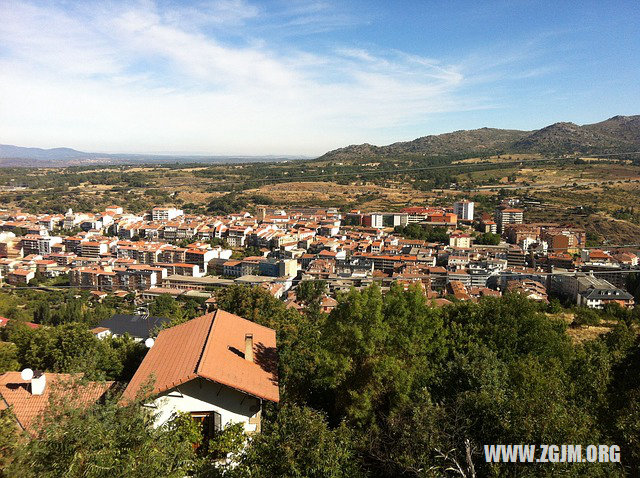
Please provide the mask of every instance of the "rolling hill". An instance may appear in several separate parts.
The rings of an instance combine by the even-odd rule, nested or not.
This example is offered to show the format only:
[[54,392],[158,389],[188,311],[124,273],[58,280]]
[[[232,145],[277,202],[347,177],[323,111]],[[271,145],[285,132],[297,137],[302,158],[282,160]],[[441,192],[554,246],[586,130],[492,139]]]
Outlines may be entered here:
[[483,128],[472,130],[463,130],[445,134],[424,136],[411,141],[394,143],[386,146],[375,146],[370,144],[352,145],[334,150],[323,155],[320,159],[353,159],[371,157],[382,157],[402,155],[439,155],[483,153],[548,153],[565,154],[577,152],[582,153],[609,153],[640,150],[640,115],[634,116],[616,116],[601,122],[581,126],[567,122],[559,122],[536,131],[529,131]]

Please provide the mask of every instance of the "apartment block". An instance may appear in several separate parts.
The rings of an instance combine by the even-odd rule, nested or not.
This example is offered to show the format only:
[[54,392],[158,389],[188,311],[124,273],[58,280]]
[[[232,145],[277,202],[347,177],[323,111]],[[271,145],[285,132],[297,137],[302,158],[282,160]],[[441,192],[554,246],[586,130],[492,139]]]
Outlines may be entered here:
[[174,207],[154,207],[152,210],[152,221],[168,221],[173,219],[184,214],[183,211]]
[[453,212],[458,216],[459,220],[466,221],[473,221],[474,217],[474,206],[475,206],[474,202],[468,201],[457,201],[459,202],[454,202],[453,207]]

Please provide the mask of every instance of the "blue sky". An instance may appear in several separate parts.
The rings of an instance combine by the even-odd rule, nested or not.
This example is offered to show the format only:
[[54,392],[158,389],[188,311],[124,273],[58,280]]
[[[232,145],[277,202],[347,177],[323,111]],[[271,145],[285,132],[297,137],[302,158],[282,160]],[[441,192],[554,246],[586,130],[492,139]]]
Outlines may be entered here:
[[252,2],[248,0],[91,2],[3,0],[0,9],[0,143],[44,147],[66,146],[88,151],[218,154],[291,154],[318,155],[330,149],[354,143],[386,144],[425,135],[486,126],[532,130],[560,120],[582,124],[599,121],[617,114],[640,114],[640,7],[637,1],[560,2],[528,1],[284,1]]

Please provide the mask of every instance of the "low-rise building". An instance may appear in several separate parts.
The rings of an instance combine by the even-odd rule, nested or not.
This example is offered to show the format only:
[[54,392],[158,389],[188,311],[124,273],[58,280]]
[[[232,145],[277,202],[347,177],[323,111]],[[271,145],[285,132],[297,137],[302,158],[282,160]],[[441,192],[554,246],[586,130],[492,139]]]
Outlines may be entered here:
[[602,289],[591,287],[578,293],[577,304],[580,306],[585,306],[591,308],[602,309],[605,305],[614,303],[626,308],[634,306],[634,299],[632,295],[625,291],[617,288],[602,288]]
[[30,269],[14,269],[6,274],[6,283],[13,285],[24,285],[28,284],[31,280],[35,278],[35,271]]

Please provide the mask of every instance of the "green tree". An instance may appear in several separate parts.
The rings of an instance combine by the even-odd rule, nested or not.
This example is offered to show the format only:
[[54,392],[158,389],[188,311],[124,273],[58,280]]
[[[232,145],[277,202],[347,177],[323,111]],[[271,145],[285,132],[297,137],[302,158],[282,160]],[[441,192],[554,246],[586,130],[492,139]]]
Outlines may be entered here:
[[480,245],[497,245],[501,242],[501,237],[499,234],[487,233],[477,235],[474,239],[474,243]]
[[320,280],[306,280],[299,283],[296,289],[296,293],[297,299],[304,303],[308,304],[319,301],[327,291],[327,286],[326,281]]
[[0,374],[1,374],[7,371],[13,371],[18,370],[19,366],[17,359],[17,348],[14,343],[6,342],[0,342]]
[[146,353],[144,345],[136,342],[129,337],[98,339],[81,324],[74,323],[53,327],[43,327],[36,329],[31,329],[25,326],[14,326],[7,335],[7,339],[16,345],[16,358],[21,368],[28,367],[45,371],[65,373],[84,373],[88,378],[125,379],[131,376]]
[[601,322],[601,318],[599,312],[593,309],[585,307],[578,307],[574,315],[574,323],[577,325],[597,325]]
[[13,461],[8,468],[6,476],[25,477],[141,477],[184,477],[199,466],[192,441],[201,439],[197,426],[190,418],[176,417],[160,427],[154,427],[154,416],[150,410],[136,402],[126,405],[118,404],[114,398],[108,399],[106,403],[82,407],[78,407],[60,395],[53,400],[36,429],[36,437],[20,444]]
[[85,318],[85,305],[83,299],[72,297],[62,304],[58,310],[53,314],[52,323],[55,325],[84,322]]
[[155,316],[169,318],[176,321],[177,323],[181,322],[185,318],[185,314],[178,301],[169,294],[162,294],[156,297],[149,307],[149,311],[150,315]]
[[346,426],[341,425],[333,429],[329,427],[323,415],[308,408],[287,405],[280,409],[275,422],[266,424],[264,430],[253,439],[242,464],[252,476],[326,478],[356,478],[361,475],[351,432]]
[[40,324],[51,324],[51,310],[48,301],[39,301],[37,304],[33,314],[33,319],[35,323]]
[[297,300],[306,306],[308,313],[316,318],[321,311],[321,301],[327,291],[327,285],[326,281],[320,280],[306,280],[299,283],[296,289],[296,296]]
[[442,322],[435,311],[427,307],[424,295],[419,287],[412,287],[406,292],[396,284],[384,298],[378,286],[374,285],[360,292],[353,290],[339,299],[339,304],[331,313],[324,328],[323,347],[319,359],[320,369],[317,385],[328,389],[334,400],[330,415],[334,419],[344,418],[360,427],[377,427],[376,416],[387,414],[396,407],[411,400],[412,391],[429,383],[435,372],[433,364],[442,358],[443,346]]
[[412,239],[417,239],[434,242],[448,243],[449,239],[446,228],[442,227],[424,226],[413,223],[406,226],[397,226],[394,228],[394,232],[405,237]]
[[12,413],[11,409],[0,410],[0,478],[8,476],[5,471],[13,459],[18,442],[18,425]]

